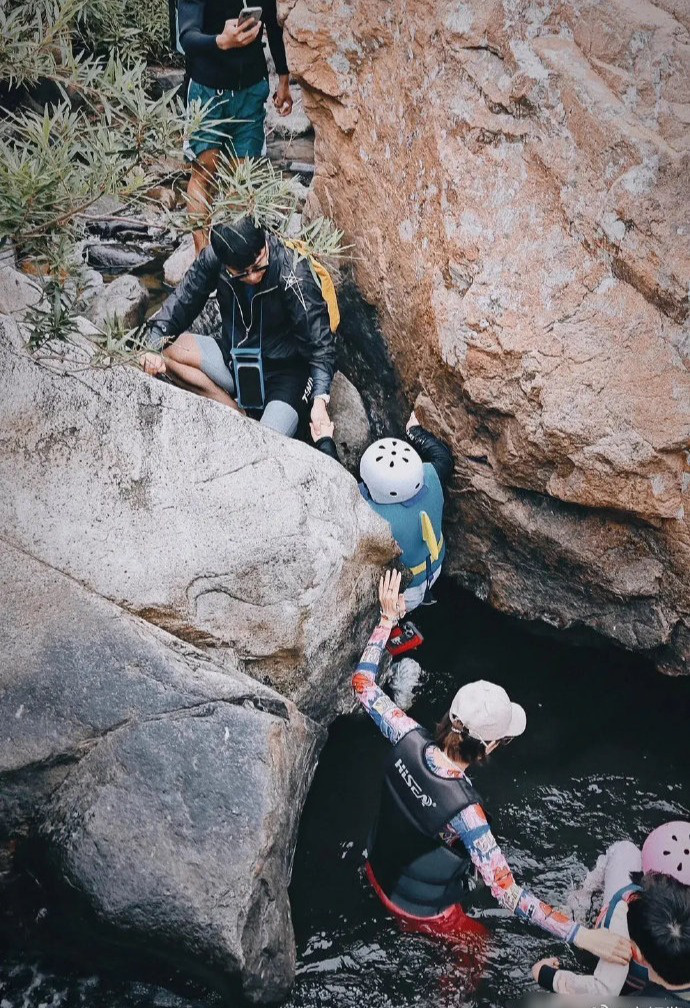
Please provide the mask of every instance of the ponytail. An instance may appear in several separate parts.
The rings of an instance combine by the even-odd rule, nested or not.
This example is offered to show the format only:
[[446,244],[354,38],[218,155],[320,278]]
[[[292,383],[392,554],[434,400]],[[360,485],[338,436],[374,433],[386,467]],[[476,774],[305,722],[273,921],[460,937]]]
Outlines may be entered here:
[[468,764],[483,763],[487,756],[485,743],[469,734],[469,730],[461,722],[452,720],[447,712],[436,727],[435,738],[436,743],[445,753],[448,758],[455,762],[460,762]]

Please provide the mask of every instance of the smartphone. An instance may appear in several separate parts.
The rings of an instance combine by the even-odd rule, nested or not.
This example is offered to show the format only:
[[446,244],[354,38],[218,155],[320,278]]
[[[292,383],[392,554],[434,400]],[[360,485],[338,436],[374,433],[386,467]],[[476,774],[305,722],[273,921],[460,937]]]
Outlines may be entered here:
[[260,22],[262,15],[262,7],[245,7],[240,12],[237,19],[239,26],[248,21]]

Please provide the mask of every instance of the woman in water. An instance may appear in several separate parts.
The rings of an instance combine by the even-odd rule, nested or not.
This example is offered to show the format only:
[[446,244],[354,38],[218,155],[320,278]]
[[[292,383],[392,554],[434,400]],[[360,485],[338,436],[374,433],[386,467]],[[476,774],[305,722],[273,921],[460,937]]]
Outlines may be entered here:
[[377,679],[389,634],[405,612],[399,572],[389,570],[379,583],[381,617],[370,638],[352,680],[355,694],[385,737],[393,744],[382,788],[379,812],[368,846],[367,877],[386,909],[397,918],[404,930],[461,939],[472,927],[459,902],[475,869],[503,908],[565,941],[614,963],[627,963],[630,957],[630,941],[606,929],[586,929],[518,885],[491,831],[483,804],[466,771],[525,731],[527,717],[522,707],[511,702],[502,687],[483,681],[467,684],[459,690],[433,736],[398,707],[378,686]]

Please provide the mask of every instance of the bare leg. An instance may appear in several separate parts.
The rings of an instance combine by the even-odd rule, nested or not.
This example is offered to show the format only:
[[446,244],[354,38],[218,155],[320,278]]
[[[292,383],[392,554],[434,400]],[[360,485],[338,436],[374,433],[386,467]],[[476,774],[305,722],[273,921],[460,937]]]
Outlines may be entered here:
[[606,860],[604,874],[603,903],[608,903],[617,891],[630,883],[630,873],[642,871],[641,850],[629,840],[616,841],[609,847],[606,853]]
[[163,352],[166,364],[166,372],[177,385],[211,400],[221,403],[238,411],[236,401],[223,389],[212,381],[201,369],[201,355],[193,333],[183,333],[176,341]]
[[193,232],[194,245],[197,256],[209,243],[207,224],[215,185],[215,179],[219,149],[210,149],[202,152],[192,165],[191,174],[187,190],[188,209],[190,217],[198,219],[201,226]]

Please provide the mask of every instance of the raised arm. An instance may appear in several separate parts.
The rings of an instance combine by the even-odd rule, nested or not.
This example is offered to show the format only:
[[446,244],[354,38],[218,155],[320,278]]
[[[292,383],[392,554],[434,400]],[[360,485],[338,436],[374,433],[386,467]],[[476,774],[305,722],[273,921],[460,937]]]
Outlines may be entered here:
[[394,744],[411,731],[419,727],[417,722],[405,714],[379,686],[377,681],[385,649],[390,633],[398,618],[404,614],[404,598],[400,593],[401,574],[397,571],[387,571],[379,582],[379,597],[382,615],[371,635],[352,678],[352,685],[357,699],[363,706],[383,735]]
[[552,935],[614,963],[627,964],[630,957],[630,942],[606,929],[588,929],[539,899],[524,887],[519,886],[489,826],[485,812],[480,805],[474,804],[465,809],[448,824],[441,838],[451,847],[460,840],[466,848],[475,867],[499,904],[522,920],[535,924]]
[[434,467],[444,490],[453,472],[453,457],[449,446],[444,441],[422,427],[413,411],[407,423],[406,430],[407,438],[416,450],[424,462],[430,462]]

